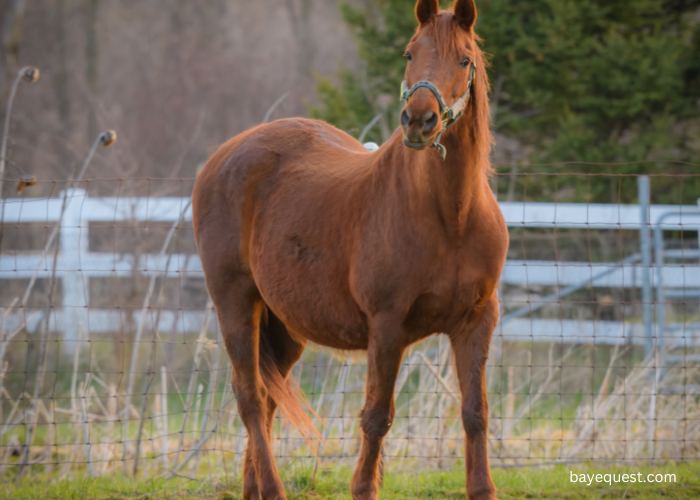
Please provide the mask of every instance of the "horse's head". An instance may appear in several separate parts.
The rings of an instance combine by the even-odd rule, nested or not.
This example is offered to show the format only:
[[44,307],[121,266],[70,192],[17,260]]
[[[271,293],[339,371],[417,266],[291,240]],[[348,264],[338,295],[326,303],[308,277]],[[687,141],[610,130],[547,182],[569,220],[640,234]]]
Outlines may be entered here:
[[415,11],[420,26],[406,48],[407,66],[401,95],[407,102],[401,113],[401,125],[404,135],[403,144],[413,149],[421,150],[433,145],[439,149],[444,159],[445,149],[438,144],[440,134],[460,117],[468,102],[475,75],[475,70],[479,52],[473,30],[476,14],[475,0],[457,0],[451,11],[439,11],[438,0],[418,0]]

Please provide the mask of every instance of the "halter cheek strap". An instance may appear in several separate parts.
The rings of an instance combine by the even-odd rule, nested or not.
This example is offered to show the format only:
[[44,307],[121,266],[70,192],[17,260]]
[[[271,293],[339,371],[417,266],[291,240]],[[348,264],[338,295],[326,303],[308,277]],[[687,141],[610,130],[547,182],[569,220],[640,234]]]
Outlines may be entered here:
[[440,153],[441,159],[444,160],[446,156],[446,148],[440,142],[441,137],[447,128],[453,124],[462,116],[470,97],[471,89],[475,71],[475,62],[471,62],[466,91],[461,97],[457,99],[453,105],[448,108],[443,97],[438,88],[428,80],[419,81],[412,87],[409,90],[405,79],[402,83],[401,94],[401,99],[408,101],[418,88],[427,88],[434,94],[437,99],[443,124],[441,131],[437,134],[436,138],[431,147],[436,148]]

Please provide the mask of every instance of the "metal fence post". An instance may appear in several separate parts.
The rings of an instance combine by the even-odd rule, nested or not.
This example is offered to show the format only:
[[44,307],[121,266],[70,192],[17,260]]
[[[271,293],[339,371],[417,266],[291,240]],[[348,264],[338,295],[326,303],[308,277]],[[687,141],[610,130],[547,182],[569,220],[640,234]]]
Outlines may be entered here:
[[638,176],[638,199],[640,211],[640,250],[642,261],[642,289],[643,311],[645,358],[651,353],[654,347],[653,326],[653,302],[651,258],[650,195],[650,178],[647,176]]
[[75,352],[79,338],[79,324],[83,322],[83,328],[87,331],[89,280],[84,280],[81,270],[81,263],[85,261],[88,250],[88,243],[87,224],[82,220],[81,211],[87,194],[85,190],[73,188],[62,193],[68,198],[60,229],[60,256],[58,262],[58,275],[61,279],[62,295],[63,327],[63,353],[70,354]]
[[665,315],[666,301],[663,276],[665,263],[663,233],[663,228],[660,222],[654,226],[654,247],[656,270],[656,312],[657,334],[657,344],[661,357],[661,366],[665,366],[665,334],[666,324]]

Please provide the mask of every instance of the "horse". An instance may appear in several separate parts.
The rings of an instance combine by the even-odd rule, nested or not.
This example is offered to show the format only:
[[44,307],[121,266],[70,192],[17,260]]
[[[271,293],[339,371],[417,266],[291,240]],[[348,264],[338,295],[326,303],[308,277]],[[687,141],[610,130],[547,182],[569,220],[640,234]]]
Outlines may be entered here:
[[313,429],[290,371],[309,341],[340,350],[367,350],[366,399],[359,417],[363,440],[350,486],[353,499],[377,500],[382,443],[395,416],[394,389],[402,358],[409,345],[436,333],[446,333],[451,344],[462,398],[461,417],[464,426],[467,497],[472,500],[495,500],[495,487],[491,478],[487,445],[488,409],[484,371],[491,338],[498,319],[497,289],[508,246],[507,228],[489,184],[491,136],[486,65],[474,31],[476,8],[473,0],[458,0],[449,10],[440,10],[437,0],[418,0],[414,10],[420,26],[406,47],[406,68],[400,126],[376,152],[369,152],[352,136],[322,121],[300,118],[282,119],[247,130],[220,146],[199,174],[193,190],[193,224],[207,288],[215,307],[223,341],[232,364],[232,385],[241,418],[249,437],[243,465],[243,499],[286,499],[270,446],[274,411],[278,409],[308,437]]

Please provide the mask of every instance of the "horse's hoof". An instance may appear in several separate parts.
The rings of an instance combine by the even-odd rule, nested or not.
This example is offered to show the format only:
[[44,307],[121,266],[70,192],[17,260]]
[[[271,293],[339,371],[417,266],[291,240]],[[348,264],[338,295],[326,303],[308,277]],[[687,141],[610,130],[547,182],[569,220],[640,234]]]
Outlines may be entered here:
[[270,488],[262,492],[261,500],[288,500],[284,493],[284,491],[277,488]]
[[243,494],[243,500],[260,500],[260,497],[258,493],[257,487],[256,486],[255,490],[248,490],[244,489]]
[[378,500],[378,498],[377,494],[363,493],[353,493],[352,495],[352,499],[355,500]]
[[244,485],[243,493],[243,497],[242,495],[243,500],[260,500],[260,497],[258,492],[257,485],[255,485],[255,488],[246,488]]
[[351,487],[352,497],[353,500],[378,500],[378,494],[376,488],[366,487]]
[[482,493],[478,493],[473,495],[468,495],[468,500],[498,500],[494,492],[482,492]]

